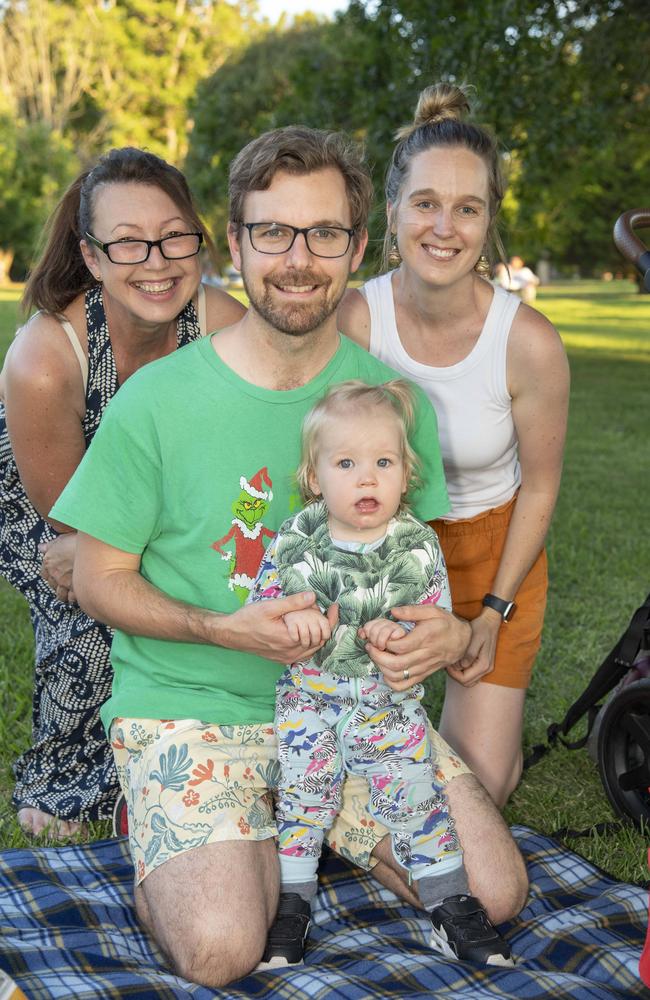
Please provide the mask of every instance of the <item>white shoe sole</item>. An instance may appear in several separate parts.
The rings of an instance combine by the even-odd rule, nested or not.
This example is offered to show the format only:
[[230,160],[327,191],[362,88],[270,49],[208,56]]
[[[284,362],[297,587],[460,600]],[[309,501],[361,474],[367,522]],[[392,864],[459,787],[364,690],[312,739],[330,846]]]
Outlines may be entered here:
[[256,972],[291,967],[298,967],[304,964],[303,960],[295,963],[291,963],[285,958],[281,956],[277,956],[266,962],[260,962],[256,967],[254,971]]
[[[450,945],[444,931],[433,928],[431,933],[430,946],[444,956],[455,961],[460,960]],[[495,953],[486,960],[485,965],[511,968],[515,966],[514,959],[505,957],[499,953]]]

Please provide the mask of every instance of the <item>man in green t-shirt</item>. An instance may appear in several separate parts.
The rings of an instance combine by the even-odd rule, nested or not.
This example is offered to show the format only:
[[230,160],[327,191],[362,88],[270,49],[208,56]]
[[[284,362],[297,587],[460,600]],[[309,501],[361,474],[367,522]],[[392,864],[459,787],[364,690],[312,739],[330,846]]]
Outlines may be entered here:
[[[291,126],[265,135],[247,145],[231,165],[229,242],[234,263],[241,270],[251,306],[240,322],[140,370],[122,387],[106,413],[91,447],[51,514],[80,531],[73,588],[86,612],[116,628],[112,658],[115,673],[112,694],[102,711],[129,809],[129,835],[136,873],[135,901],[139,918],[182,976],[216,989],[248,973],[260,959],[278,904],[278,871],[270,793],[278,769],[272,724],[275,685],[284,665],[314,654],[291,640],[282,615],[314,602],[312,593],[244,606],[267,541],[300,502],[294,482],[302,418],[331,383],[354,378],[377,384],[395,373],[337,333],[336,310],[350,274],[359,267],[366,243],[371,184],[357,150],[338,134]],[[438,737],[437,751],[473,892],[485,900],[494,923],[512,917],[524,903],[527,882],[521,857],[494,805],[457,757]],[[394,687],[416,683],[462,656],[470,638],[467,624],[434,606],[399,609],[398,617],[415,621],[414,631],[384,651],[368,646],[370,655]],[[365,813],[367,790],[350,780],[345,804],[329,838],[332,848],[373,871],[383,883],[417,904],[381,830]],[[434,411],[420,392],[412,444],[424,461],[423,483],[413,502],[414,514],[429,521],[448,510]],[[155,255],[161,280],[172,274],[172,262]]]

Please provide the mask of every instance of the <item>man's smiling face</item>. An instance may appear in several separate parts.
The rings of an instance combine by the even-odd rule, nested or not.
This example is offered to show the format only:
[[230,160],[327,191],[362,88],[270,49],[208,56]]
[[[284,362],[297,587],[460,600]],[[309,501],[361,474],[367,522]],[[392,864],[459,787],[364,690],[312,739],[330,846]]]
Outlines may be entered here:
[[[301,336],[319,328],[335,311],[345,291],[349,275],[359,267],[365,247],[365,238],[358,243],[353,239],[345,255],[337,258],[323,258],[309,252],[303,234],[297,236],[290,250],[281,254],[264,254],[253,249],[247,229],[229,230],[229,241],[234,263],[240,269],[251,308],[273,328],[289,335]],[[330,167],[301,175],[278,170],[268,190],[247,193],[244,204],[244,219],[246,223],[274,222],[299,227],[331,226],[351,228],[351,216],[344,178],[337,169]]]

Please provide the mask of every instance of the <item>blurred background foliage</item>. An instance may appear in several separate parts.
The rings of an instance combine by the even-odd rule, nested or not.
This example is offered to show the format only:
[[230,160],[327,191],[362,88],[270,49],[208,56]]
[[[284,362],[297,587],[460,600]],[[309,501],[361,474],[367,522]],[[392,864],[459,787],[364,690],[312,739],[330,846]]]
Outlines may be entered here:
[[439,79],[473,84],[476,119],[497,132],[510,180],[503,225],[507,248],[533,263],[546,257],[559,272],[588,276],[622,268],[611,242],[612,221],[624,210],[650,202],[650,145],[647,141],[650,105],[650,23],[646,0],[475,0],[465,5],[452,0],[354,0],[331,21],[306,14],[273,26],[259,16],[255,3],[218,0],[0,0],[0,277],[22,278],[33,256],[45,217],[70,178],[112,145],[145,146],[184,169],[223,252],[228,164],[242,145],[266,129],[293,122],[347,130],[366,144],[378,194],[372,236],[379,239],[383,213],[382,181],[396,127],[410,120],[420,88]]

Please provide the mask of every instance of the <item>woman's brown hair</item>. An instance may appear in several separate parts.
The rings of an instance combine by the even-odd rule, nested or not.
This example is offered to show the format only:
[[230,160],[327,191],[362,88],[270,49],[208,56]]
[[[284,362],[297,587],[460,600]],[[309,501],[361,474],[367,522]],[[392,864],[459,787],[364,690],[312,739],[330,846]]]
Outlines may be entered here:
[[85,264],[79,245],[86,232],[92,232],[95,191],[103,185],[115,183],[137,183],[158,187],[169,196],[193,229],[202,232],[210,253],[214,254],[214,246],[197,211],[184,175],[176,168],[154,154],[132,147],[109,150],[93,168],[80,174],[66,191],[46,225],[39,259],[29,276],[22,300],[22,308],[27,313],[34,307],[54,314],[63,311],[75,297],[92,287],[96,282]]

